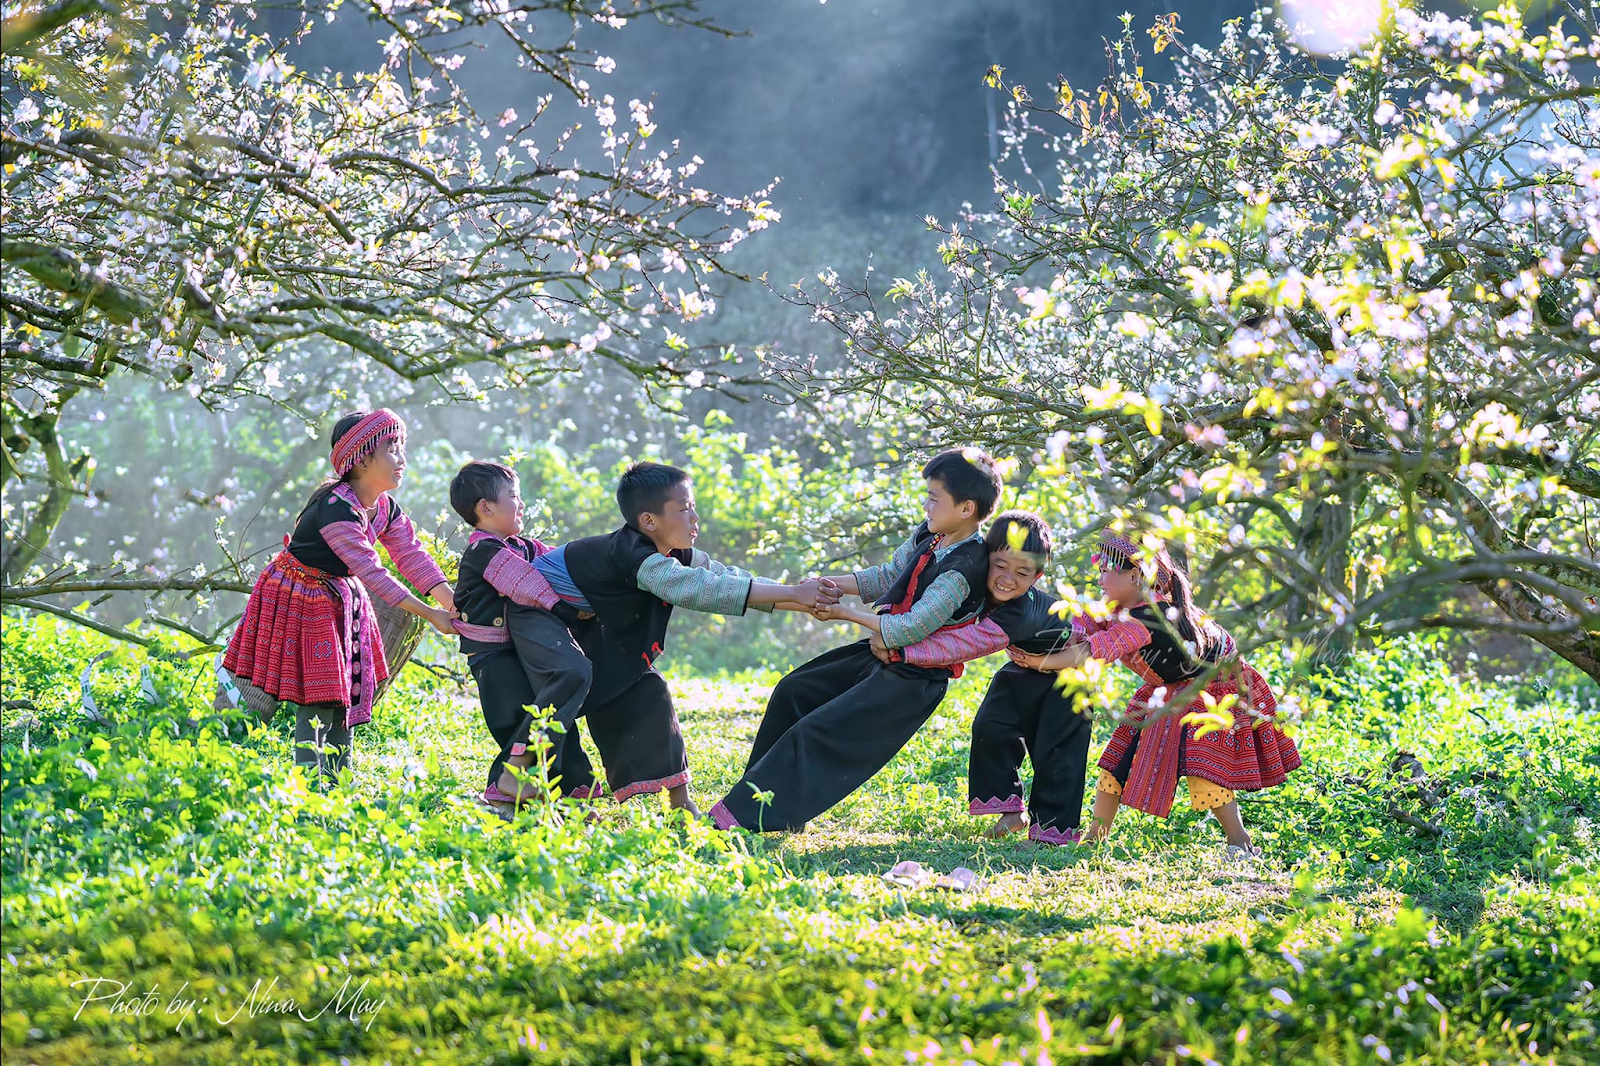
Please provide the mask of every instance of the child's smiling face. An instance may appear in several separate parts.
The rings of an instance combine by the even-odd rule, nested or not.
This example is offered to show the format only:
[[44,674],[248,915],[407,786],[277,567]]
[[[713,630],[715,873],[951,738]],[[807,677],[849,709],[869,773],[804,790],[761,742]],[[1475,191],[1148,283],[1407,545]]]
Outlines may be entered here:
[[1109,569],[1101,568],[1100,573],[1100,584],[1105,600],[1114,606],[1125,607],[1133,607],[1145,600],[1146,596],[1141,573],[1138,569]]
[[642,512],[638,520],[639,529],[650,537],[661,552],[690,549],[698,535],[698,516],[696,511],[692,484],[686,480],[673,488],[657,512]]
[[479,520],[477,528],[481,530],[503,538],[517,536],[522,530],[524,511],[519,479],[513,477],[509,484],[504,485],[494,500],[481,500],[477,505]]
[[355,466],[355,475],[382,493],[393,491],[401,485],[406,466],[406,447],[396,437],[380,446],[370,455]]
[[935,534],[945,534],[953,532],[972,521],[976,514],[977,505],[974,501],[957,502],[939,478],[928,478],[924,505],[924,511],[930,531]]
[[989,598],[998,604],[1024,596],[1035,583],[1043,571],[1036,556],[1011,550],[1006,547],[990,553],[987,586]]

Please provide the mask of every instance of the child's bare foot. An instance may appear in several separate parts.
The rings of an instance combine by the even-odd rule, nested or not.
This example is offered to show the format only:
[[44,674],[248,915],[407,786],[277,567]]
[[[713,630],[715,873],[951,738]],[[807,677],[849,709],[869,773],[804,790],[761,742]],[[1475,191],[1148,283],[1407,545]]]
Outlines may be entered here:
[[542,792],[539,782],[525,780],[521,781],[508,770],[503,770],[496,784],[499,791],[511,797],[517,803],[526,803],[534,800],[540,796]]
[[672,808],[685,810],[691,817],[701,817],[703,812],[694,804],[686,783],[668,788],[668,799]]
[[994,823],[985,830],[983,835],[988,838],[999,839],[1013,833],[1021,832],[1027,829],[1029,823],[1026,815],[1019,812],[1007,812],[1001,814]]

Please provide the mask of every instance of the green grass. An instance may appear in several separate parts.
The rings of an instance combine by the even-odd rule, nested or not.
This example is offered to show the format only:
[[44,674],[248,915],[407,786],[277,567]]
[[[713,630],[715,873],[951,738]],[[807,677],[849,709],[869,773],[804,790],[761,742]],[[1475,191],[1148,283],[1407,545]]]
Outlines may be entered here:
[[[119,651],[96,670],[95,698],[115,725],[89,728],[75,719],[78,673],[100,639],[51,624],[9,624],[5,630],[3,1039],[7,1062],[980,1062],[1594,1062],[1600,943],[1594,818],[1600,810],[1600,724],[1591,695],[1455,678],[1423,644],[1361,655],[1298,736],[1307,764],[1286,786],[1242,804],[1267,857],[1245,868],[1220,862],[1221,832],[1182,807],[1168,821],[1124,814],[1114,845],[1096,852],[982,840],[964,805],[966,732],[987,676],[963,678],[935,720],[866,788],[797,836],[724,835],[646,801],[605,807],[600,822],[536,815],[508,825],[470,803],[491,753],[471,699],[411,670],[363,737],[349,788],[312,794],[288,765],[287,722],[239,742],[215,722],[179,731],[172,712],[204,715],[205,665],[151,659],[164,707],[150,710],[136,696],[142,653]],[[673,680],[703,807],[736,779],[773,675]],[[974,894],[898,891],[878,876],[904,858],[980,871],[986,884]],[[1412,752],[1426,770],[1425,797],[1388,777],[1394,752]],[[124,999],[83,1003],[95,978],[126,984]],[[1440,827],[1434,836],[1395,821],[1395,810]]]

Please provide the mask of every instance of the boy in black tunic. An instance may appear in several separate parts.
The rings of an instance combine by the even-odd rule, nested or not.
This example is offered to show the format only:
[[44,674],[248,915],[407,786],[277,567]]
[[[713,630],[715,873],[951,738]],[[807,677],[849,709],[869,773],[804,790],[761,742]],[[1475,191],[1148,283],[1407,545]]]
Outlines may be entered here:
[[[1056,675],[1008,661],[994,676],[974,719],[969,760],[969,813],[1000,815],[986,834],[998,837],[1027,828],[1030,841],[1059,845],[1079,842],[1092,721],[1084,712],[1082,695],[1059,688]],[[973,624],[943,630],[903,650],[904,661],[923,666],[949,666],[1008,649],[1039,657],[1063,648],[1075,637],[1071,620],[1051,610],[1056,597],[1036,587],[1051,551],[1051,531],[1042,518],[1027,511],[1009,511],[996,518],[985,541],[989,552],[988,603]],[[1019,768],[1026,757],[1033,765],[1034,781],[1025,802]]]
[[979,525],[995,506],[1002,486],[992,458],[974,449],[955,449],[934,457],[921,471],[928,484],[924,521],[888,563],[831,579],[845,592],[875,601],[875,611],[835,607],[820,608],[817,616],[858,622],[877,633],[894,661],[880,664],[866,639],[828,652],[792,671],[777,684],[770,698],[743,776],[711,812],[718,826],[772,831],[798,828],[860,787],[898,752],[936,708],[960,667],[921,667],[900,660],[897,652],[943,627],[975,618],[984,601],[987,556]]
[[[550,590],[550,606],[559,611],[563,604],[577,613],[570,631],[592,665],[592,683],[579,713],[586,718],[616,800],[666,789],[673,806],[699,814],[689,795],[690,774],[680,728],[665,680],[653,665],[663,651],[673,606],[723,615],[743,615],[749,607],[766,612],[776,608],[810,612],[837,602],[841,591],[835,583],[813,578],[794,584],[779,584],[716,561],[692,546],[699,530],[691,479],[683,469],[642,461],[625,471],[615,494],[625,524],[612,533],[573,540],[533,559],[533,568]],[[515,638],[523,625],[539,622],[543,608],[508,604],[508,624]],[[566,763],[563,749],[552,770],[573,787],[581,786],[587,764]]]

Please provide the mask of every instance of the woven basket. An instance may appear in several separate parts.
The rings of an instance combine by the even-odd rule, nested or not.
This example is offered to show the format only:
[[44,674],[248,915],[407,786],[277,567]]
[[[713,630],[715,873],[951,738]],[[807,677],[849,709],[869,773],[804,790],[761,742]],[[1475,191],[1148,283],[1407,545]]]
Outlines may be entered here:
[[[414,652],[426,631],[428,625],[424,620],[373,596],[371,601],[385,653],[389,676],[376,687],[374,703],[380,699]],[[242,696],[241,703],[253,711],[263,721],[271,721],[280,701],[244,678],[235,676],[234,681]],[[219,710],[230,705],[223,690],[219,686],[214,705]]]
[[374,596],[372,602],[383,644],[388,671],[388,678],[377,686],[374,701],[380,698],[413,654],[428,628],[428,623],[418,616],[413,615]]

